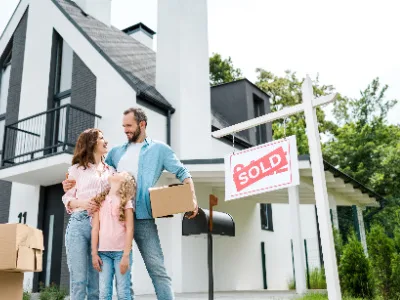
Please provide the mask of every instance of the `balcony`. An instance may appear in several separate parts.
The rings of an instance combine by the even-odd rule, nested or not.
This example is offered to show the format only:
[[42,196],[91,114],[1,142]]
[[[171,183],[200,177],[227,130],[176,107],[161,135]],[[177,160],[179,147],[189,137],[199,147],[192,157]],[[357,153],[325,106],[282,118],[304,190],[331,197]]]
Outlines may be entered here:
[[84,109],[68,104],[35,115],[18,121],[5,127],[3,145],[3,153],[1,158],[0,173],[0,180],[3,180],[35,185],[49,185],[58,183],[65,178],[65,172],[70,165],[76,141],[80,133],[88,128],[98,127],[98,121],[102,118]]

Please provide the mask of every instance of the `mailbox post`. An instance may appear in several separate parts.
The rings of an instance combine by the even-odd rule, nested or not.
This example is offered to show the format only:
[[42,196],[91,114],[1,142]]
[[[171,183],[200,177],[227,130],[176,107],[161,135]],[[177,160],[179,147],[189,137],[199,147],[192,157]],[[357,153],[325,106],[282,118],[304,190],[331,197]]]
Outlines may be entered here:
[[209,202],[209,210],[199,208],[199,214],[195,218],[191,219],[183,218],[182,225],[182,235],[187,236],[194,235],[207,234],[208,265],[209,295],[209,300],[214,300],[214,287],[213,264],[213,235],[235,236],[235,226],[233,218],[229,214],[212,210],[218,203],[218,199],[215,195],[210,195]]

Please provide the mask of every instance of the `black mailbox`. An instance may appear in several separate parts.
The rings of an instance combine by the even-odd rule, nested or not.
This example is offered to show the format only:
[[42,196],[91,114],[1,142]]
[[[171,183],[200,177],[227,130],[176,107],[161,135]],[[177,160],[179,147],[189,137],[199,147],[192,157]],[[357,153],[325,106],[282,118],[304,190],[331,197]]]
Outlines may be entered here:
[[206,234],[208,242],[208,263],[209,285],[209,300],[214,300],[214,286],[213,263],[213,235],[221,235],[235,237],[235,226],[233,218],[229,214],[212,210],[214,206],[218,204],[218,199],[215,195],[210,195],[209,204],[210,210],[203,209],[199,208],[198,213],[195,218],[189,219],[184,216],[182,223],[182,235],[185,236]]
[[[183,218],[182,225],[182,235],[186,236],[204,234],[208,234],[209,230],[210,212],[209,210],[199,208],[199,213],[194,219]],[[217,211],[213,211],[212,214],[213,215],[212,222],[213,224],[211,233],[214,235],[235,236],[235,226],[233,218],[229,214]]]

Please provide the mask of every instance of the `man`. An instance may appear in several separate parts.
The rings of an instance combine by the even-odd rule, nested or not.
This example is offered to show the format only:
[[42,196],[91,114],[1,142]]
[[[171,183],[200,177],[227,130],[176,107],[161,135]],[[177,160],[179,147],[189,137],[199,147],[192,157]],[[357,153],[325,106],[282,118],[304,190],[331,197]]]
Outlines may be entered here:
[[[172,149],[166,144],[154,141],[147,137],[146,131],[147,123],[147,117],[144,111],[139,108],[129,108],[124,112],[123,121],[124,132],[129,140],[124,145],[112,148],[108,154],[106,159],[106,163],[115,168],[118,172],[127,171],[135,176],[137,183],[137,188],[135,208],[134,238],[153,283],[158,299],[163,300],[167,300],[174,299],[171,280],[166,271],[165,267],[163,254],[155,221],[152,217],[149,191],[148,190],[156,184],[164,169],[176,175],[176,178],[185,184],[189,184],[192,190],[193,198],[196,208],[188,218],[192,218],[197,215],[198,209],[193,182],[188,171],[178,159]],[[69,189],[74,185],[73,181],[63,181],[64,191]]]

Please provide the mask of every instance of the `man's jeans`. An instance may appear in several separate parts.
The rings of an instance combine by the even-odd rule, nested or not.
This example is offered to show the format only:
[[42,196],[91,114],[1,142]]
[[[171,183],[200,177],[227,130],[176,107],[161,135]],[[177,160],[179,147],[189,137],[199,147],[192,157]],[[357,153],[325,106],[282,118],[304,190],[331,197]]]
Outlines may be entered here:
[[128,269],[125,274],[120,274],[120,262],[123,255],[123,251],[99,251],[99,256],[102,261],[101,271],[99,276],[100,294],[100,300],[112,300],[113,294],[113,280],[115,275],[118,300],[131,300],[131,289],[130,291],[131,279],[132,253],[130,253],[129,260],[129,265]]
[[[157,227],[154,219],[147,219],[141,220],[135,219],[134,230],[134,237],[137,245],[145,264],[147,270],[153,283],[158,300],[173,300],[174,298],[171,279],[167,273],[164,264],[164,258],[159,238]],[[132,299],[134,299],[134,294],[132,290]]]
[[86,211],[72,213],[66,231],[65,241],[68,267],[70,275],[70,300],[83,300],[87,295],[87,300],[95,300],[99,299],[99,279],[98,272],[92,267],[91,250],[91,228],[90,219]]

